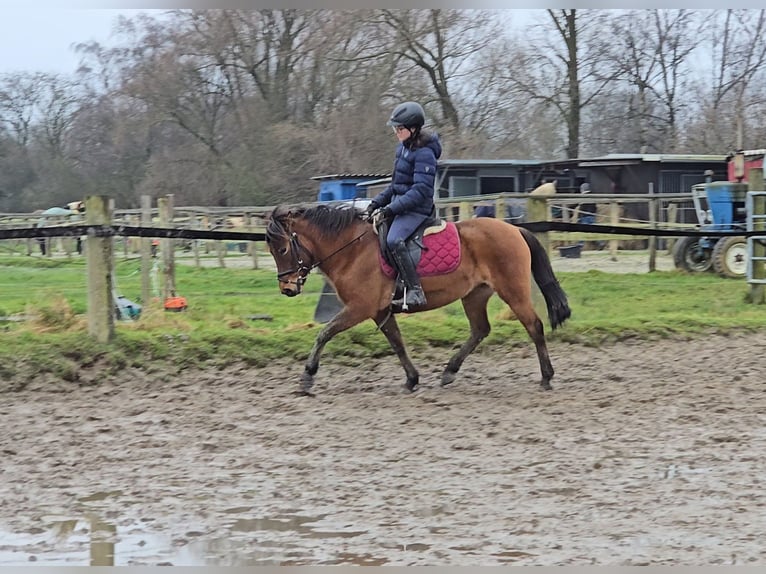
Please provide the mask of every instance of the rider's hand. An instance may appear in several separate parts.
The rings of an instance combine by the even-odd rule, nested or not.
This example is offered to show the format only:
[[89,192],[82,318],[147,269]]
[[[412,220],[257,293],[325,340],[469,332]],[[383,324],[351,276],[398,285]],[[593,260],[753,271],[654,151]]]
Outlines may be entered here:
[[373,222],[377,228],[381,222],[392,217],[392,213],[390,207],[386,206],[375,211],[372,216]]
[[366,210],[366,215],[365,217],[366,221],[371,222],[373,221],[373,215],[375,211],[379,208],[379,203],[378,205],[375,201],[371,201]]

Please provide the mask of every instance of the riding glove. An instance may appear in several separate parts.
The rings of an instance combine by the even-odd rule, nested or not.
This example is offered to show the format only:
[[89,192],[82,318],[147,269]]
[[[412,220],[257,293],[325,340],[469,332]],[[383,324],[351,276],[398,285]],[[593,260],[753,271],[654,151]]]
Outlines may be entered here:
[[377,209],[372,215],[372,221],[375,227],[379,227],[382,222],[393,217],[393,214],[391,210],[387,205],[385,207]]
[[380,207],[375,201],[371,201],[366,209],[366,215],[365,219],[369,222],[372,222],[373,217],[373,213]]

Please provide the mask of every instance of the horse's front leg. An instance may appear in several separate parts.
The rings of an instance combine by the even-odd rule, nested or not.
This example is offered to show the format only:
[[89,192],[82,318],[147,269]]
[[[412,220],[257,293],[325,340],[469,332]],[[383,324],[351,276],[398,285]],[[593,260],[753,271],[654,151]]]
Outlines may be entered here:
[[325,325],[317,336],[312,349],[306,362],[304,372],[301,377],[301,386],[300,393],[305,395],[312,396],[311,389],[314,383],[314,376],[318,370],[320,356],[326,344],[336,335],[356,325],[366,318],[365,316],[360,316],[358,312],[354,312],[347,307],[345,307],[329,322]]
[[395,316],[387,310],[383,310],[376,316],[375,321],[379,328],[384,334],[392,348],[397,355],[405,371],[407,378],[405,388],[410,391],[417,390],[419,382],[419,374],[411,360],[406,350]]

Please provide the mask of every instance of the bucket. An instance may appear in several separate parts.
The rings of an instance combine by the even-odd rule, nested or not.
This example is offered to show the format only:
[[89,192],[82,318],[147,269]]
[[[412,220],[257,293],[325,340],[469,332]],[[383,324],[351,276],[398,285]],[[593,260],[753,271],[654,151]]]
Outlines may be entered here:
[[576,244],[578,245],[562,246],[558,248],[560,253],[561,257],[566,258],[580,258],[581,254],[582,245]]

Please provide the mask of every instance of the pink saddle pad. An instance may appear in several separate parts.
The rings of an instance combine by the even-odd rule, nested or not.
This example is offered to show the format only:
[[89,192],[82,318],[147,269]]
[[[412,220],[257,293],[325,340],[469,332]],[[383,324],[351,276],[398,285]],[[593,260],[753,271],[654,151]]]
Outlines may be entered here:
[[[420,261],[417,267],[417,271],[420,277],[439,275],[452,272],[459,266],[461,259],[460,239],[455,224],[447,221],[445,228],[435,233],[427,233],[423,238],[424,247]],[[390,278],[395,278],[396,272],[385,260],[379,252],[379,259],[383,273]]]

